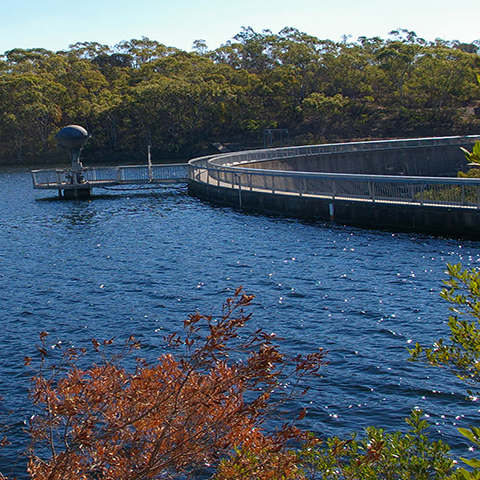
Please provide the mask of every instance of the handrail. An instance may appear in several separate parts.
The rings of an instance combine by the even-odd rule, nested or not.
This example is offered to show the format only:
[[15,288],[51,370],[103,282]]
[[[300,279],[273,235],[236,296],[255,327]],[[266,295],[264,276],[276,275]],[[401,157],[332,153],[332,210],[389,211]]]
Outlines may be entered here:
[[[242,164],[257,160],[263,161],[270,160],[275,160],[295,157],[358,152],[413,148],[425,148],[435,146],[462,145],[466,143],[473,143],[477,140],[480,140],[480,136],[476,135],[471,135],[467,136],[433,137],[408,139],[383,140],[363,142],[355,142],[315,145],[309,146],[287,147],[258,150],[251,150],[240,152],[226,153],[208,157],[200,157],[215,165],[227,165]],[[195,159],[189,163],[195,163],[199,159]]]
[[237,153],[230,153],[194,159],[189,162],[191,166],[190,177],[191,181],[212,185],[238,189],[241,196],[241,190],[280,194],[312,196],[353,201],[384,202],[428,206],[459,207],[480,209],[480,178],[428,177],[416,176],[356,174],[346,173],[306,172],[248,168],[247,164],[255,161],[274,160],[331,153],[355,152],[397,148],[406,148],[453,145],[462,145],[480,139],[480,136],[464,136],[381,141],[280,148],[282,149],[255,150]]
[[207,167],[203,166],[193,166],[194,170],[230,172],[238,176],[250,174],[260,176],[272,176],[290,178],[318,178],[338,180],[369,181],[374,181],[390,183],[420,183],[443,184],[466,184],[476,185],[480,182],[480,178],[452,177],[438,177],[416,176],[364,174],[340,173],[316,172],[305,172],[278,170],[266,170],[230,167],[223,166],[222,169],[211,165]]

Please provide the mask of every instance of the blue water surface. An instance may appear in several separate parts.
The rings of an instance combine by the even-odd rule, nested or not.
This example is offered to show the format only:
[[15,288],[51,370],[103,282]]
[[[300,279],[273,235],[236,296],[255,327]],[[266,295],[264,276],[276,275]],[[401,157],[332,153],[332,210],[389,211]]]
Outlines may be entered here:
[[480,242],[439,238],[422,235],[364,230],[329,223],[247,214],[232,209],[216,207],[189,196],[185,185],[160,187],[149,190],[95,190],[92,200],[56,200],[54,192],[33,190],[28,170],[6,168],[0,171],[0,289],[1,318],[0,396],[4,397],[0,407],[10,425],[9,438],[12,444],[0,451],[0,472],[26,479],[25,457],[21,455],[28,438],[23,430],[32,411],[28,397],[28,370],[22,358],[35,355],[39,332],[48,330],[51,339],[79,346],[88,344],[92,338],[122,341],[132,334],[142,341],[144,354],[153,358],[161,353],[164,336],[180,329],[189,313],[220,314],[222,302],[239,286],[256,297],[251,310],[254,324],[283,338],[281,347],[291,355],[315,351],[319,346],[329,350],[329,365],[322,370],[322,378],[309,380],[310,392],[291,408],[309,407],[303,426],[323,436],[342,435],[374,425],[392,429],[405,429],[404,419],[413,408],[422,408],[431,424],[433,434],[448,441],[456,455],[467,455],[468,445],[456,430],[479,421],[479,404],[466,397],[466,386],[443,371],[408,362],[408,347],[417,341],[426,345],[447,334],[448,306],[439,296],[448,262],[477,267],[480,263]]

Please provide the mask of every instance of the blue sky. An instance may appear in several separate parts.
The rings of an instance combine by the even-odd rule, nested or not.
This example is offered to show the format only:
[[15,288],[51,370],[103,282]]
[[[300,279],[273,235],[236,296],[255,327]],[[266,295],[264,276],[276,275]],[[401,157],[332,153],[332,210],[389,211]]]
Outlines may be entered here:
[[340,41],[343,35],[350,35],[354,41],[360,36],[379,36],[385,39],[391,30],[402,28],[415,31],[417,35],[428,40],[438,38],[471,42],[480,38],[480,0],[463,0],[458,3],[451,0],[265,0],[240,0],[236,1],[204,0],[87,0],[72,2],[61,0],[0,0],[0,53],[17,47],[22,48],[40,47],[55,51],[67,49],[69,45],[81,41],[94,41],[112,46],[121,41],[144,36],[169,46],[190,50],[194,41],[198,39],[204,39],[211,50],[230,40],[244,26],[250,26],[257,31],[269,29],[276,33],[286,26],[290,26],[320,38]]

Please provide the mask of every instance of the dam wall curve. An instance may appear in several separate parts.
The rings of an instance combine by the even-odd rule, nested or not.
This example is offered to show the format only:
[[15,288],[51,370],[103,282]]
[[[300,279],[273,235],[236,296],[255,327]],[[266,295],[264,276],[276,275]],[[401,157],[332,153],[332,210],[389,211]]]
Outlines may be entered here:
[[204,157],[190,161],[190,192],[198,197],[216,203],[259,212],[331,221],[364,227],[465,237],[480,239],[480,178],[458,178],[456,174],[469,168],[461,147],[471,149],[480,136],[466,136],[363,142],[257,150]]

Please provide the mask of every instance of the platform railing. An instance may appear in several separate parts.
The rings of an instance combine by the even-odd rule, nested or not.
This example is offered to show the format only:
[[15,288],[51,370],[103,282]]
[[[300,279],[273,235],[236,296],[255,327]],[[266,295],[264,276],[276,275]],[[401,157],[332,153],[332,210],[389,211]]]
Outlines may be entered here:
[[75,171],[68,169],[32,170],[32,176],[34,188],[57,188],[61,189],[70,188],[76,188],[80,186],[94,186],[111,185],[180,182],[187,182],[189,176],[188,171],[190,167],[188,164],[164,164],[166,165],[138,166],[91,167],[85,167],[81,170]]
[[278,193],[303,196],[317,196],[326,198],[375,202],[406,203],[421,205],[456,206],[480,209],[480,178],[418,177],[309,172],[286,171],[248,168],[248,162],[314,156],[333,153],[414,148],[435,146],[462,145],[475,142],[480,136],[466,136],[365,142],[280,148],[223,154],[191,160],[188,164],[181,164],[103,167],[88,167],[76,172],[69,169],[35,170],[32,174],[35,188],[56,188],[61,189],[128,184],[162,183],[190,181],[237,189],[241,199],[241,192],[246,190],[271,193]]

